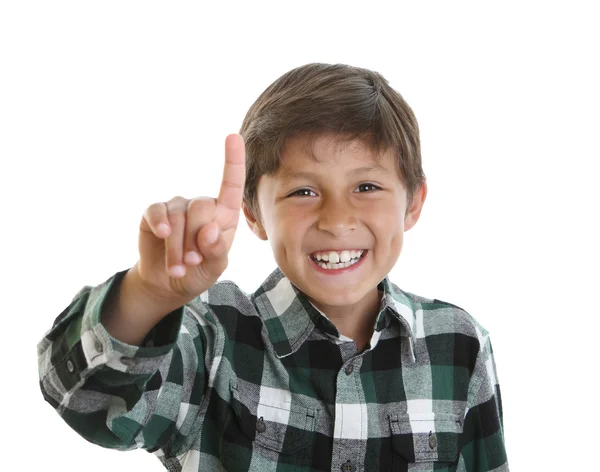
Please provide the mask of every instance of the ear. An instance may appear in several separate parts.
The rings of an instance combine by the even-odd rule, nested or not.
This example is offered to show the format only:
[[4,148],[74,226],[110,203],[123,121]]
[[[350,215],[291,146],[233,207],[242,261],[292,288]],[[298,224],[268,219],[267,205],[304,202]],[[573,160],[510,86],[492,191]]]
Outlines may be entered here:
[[427,185],[425,181],[423,183],[415,193],[410,207],[407,212],[405,216],[404,227],[404,231],[407,231],[413,227],[417,222],[421,213],[421,211],[427,195]]
[[266,232],[260,221],[255,217],[253,213],[247,205],[243,201],[242,205],[242,209],[248,225],[252,232],[258,237],[262,240],[268,240]]

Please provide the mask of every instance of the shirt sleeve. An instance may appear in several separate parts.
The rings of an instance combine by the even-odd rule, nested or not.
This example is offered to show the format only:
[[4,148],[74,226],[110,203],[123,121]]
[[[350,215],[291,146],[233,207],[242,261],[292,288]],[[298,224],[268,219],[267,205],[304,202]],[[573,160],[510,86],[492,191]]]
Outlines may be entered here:
[[117,273],[99,286],[82,288],[70,304],[55,321],[53,326],[38,344],[38,358],[40,385],[44,398],[74,430],[90,442],[104,447],[122,450],[142,448],[154,453],[158,448],[173,454],[185,452],[190,445],[190,437],[207,384],[205,360],[205,334],[202,326],[190,317],[183,323],[186,306],[172,312],[156,325],[140,346],[127,345],[112,337],[99,320],[102,307],[111,291],[117,289],[127,270]]
[[491,341],[488,334],[484,330],[481,340],[481,347],[470,382],[467,403],[467,410],[464,422],[463,433],[461,441],[461,452],[459,458],[457,472],[509,472],[504,440],[503,417],[501,395]]

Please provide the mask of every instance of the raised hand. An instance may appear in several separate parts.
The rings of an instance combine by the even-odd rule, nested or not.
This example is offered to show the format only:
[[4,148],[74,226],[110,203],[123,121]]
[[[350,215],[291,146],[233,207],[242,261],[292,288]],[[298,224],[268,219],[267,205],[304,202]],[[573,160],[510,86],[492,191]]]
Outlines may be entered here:
[[222,182],[218,198],[200,197],[189,200],[178,196],[166,202],[154,203],[145,210],[140,226],[139,243],[140,258],[135,267],[139,280],[150,293],[163,300],[172,301],[174,305],[184,304],[212,286],[227,267],[228,256],[238,224],[242,201],[245,176],[245,152],[243,140],[238,134],[232,134],[227,137],[225,143],[225,162]]

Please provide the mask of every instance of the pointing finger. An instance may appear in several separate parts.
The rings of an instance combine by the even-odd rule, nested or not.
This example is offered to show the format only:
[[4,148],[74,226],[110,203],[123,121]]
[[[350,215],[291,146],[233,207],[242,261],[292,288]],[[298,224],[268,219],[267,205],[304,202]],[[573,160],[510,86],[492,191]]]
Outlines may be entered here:
[[245,149],[243,139],[240,135],[232,134],[226,138],[225,147],[225,163],[222,182],[217,202],[220,211],[225,210],[226,213],[235,212],[232,216],[237,220],[241,208],[245,178]]

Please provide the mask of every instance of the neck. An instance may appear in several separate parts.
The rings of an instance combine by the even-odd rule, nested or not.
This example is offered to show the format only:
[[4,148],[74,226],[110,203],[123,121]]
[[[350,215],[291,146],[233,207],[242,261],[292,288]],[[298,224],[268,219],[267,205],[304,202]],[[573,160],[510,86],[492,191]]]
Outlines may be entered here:
[[349,306],[335,306],[325,305],[312,300],[311,301],[319,310],[326,314],[327,318],[334,324],[340,333],[354,340],[360,352],[363,350],[369,342],[373,333],[375,321],[379,312],[382,294],[376,289],[374,289],[356,304]]

